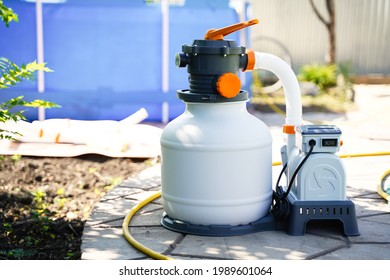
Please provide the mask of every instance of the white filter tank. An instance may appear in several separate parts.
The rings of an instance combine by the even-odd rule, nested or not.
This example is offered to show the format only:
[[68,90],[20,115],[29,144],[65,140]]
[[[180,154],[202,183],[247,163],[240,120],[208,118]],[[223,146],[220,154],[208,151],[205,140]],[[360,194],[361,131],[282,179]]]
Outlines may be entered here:
[[171,218],[197,225],[243,225],[256,221],[269,213],[272,201],[272,139],[268,127],[261,121],[248,112],[246,106],[246,101],[219,103],[208,103],[186,102],[186,109],[184,113],[166,126],[161,136],[162,162],[162,194],[164,209],[167,215]]

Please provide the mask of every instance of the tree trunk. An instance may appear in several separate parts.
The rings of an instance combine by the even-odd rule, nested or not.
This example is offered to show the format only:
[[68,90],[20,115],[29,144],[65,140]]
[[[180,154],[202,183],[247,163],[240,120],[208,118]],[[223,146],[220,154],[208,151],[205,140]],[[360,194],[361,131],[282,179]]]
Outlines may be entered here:
[[313,2],[313,0],[309,0],[310,3],[313,10],[320,21],[326,26],[328,33],[328,49],[327,53],[326,58],[328,64],[335,64],[336,62],[336,35],[335,26],[336,28],[335,19],[335,7],[334,0],[326,0],[326,6],[328,14],[329,19],[327,20],[320,14],[317,8]]
[[326,4],[329,16],[329,19],[327,27],[329,35],[329,48],[328,52],[329,56],[329,60],[328,63],[331,64],[335,64],[336,62],[336,41],[335,20],[335,9],[334,0],[326,0]]

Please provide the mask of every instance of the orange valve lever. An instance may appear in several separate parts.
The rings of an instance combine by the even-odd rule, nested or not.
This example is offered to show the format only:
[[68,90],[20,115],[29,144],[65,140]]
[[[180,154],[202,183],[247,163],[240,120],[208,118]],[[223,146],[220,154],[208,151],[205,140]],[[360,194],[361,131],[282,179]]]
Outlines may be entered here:
[[204,37],[205,40],[223,40],[226,35],[230,34],[239,30],[258,23],[258,19],[255,19],[243,22],[242,22],[228,26],[218,29],[209,29]]

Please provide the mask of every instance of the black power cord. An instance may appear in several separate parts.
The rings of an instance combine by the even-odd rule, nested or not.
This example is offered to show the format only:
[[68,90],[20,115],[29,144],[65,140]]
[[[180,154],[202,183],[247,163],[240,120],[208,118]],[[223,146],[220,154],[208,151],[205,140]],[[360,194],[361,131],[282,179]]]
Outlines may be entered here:
[[279,175],[278,179],[276,183],[275,191],[273,193],[273,203],[271,212],[279,219],[285,219],[289,216],[291,207],[287,197],[291,189],[297,175],[304,164],[312,153],[315,145],[316,145],[316,141],[312,138],[308,143],[310,147],[309,151],[294,172],[288,185],[286,192],[284,192],[282,186],[279,186],[280,180],[284,172],[287,167],[287,161],[284,165]]

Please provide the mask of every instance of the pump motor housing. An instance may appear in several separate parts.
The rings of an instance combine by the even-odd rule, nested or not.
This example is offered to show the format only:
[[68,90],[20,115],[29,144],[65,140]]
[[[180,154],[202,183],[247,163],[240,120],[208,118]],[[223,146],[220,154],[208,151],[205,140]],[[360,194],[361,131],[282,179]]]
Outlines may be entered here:
[[342,143],[340,139],[341,133],[340,129],[332,125],[304,125],[295,127],[296,137],[296,145],[288,155],[287,166],[287,174],[288,182],[292,184],[291,190],[287,194],[287,205],[288,211],[282,211],[288,215],[281,217],[281,222],[287,233],[291,235],[304,235],[307,223],[311,220],[326,220],[341,221],[343,226],[344,234],[354,236],[360,234],[358,228],[354,203],[346,197],[346,175],[345,168],[341,159],[335,153],[339,150]]
[[335,154],[340,148],[340,139],[341,133],[340,129],[332,125],[305,125],[296,127],[296,146],[290,154],[288,164],[288,178],[291,179],[298,166],[306,156],[310,148],[309,141],[314,141],[314,145],[312,153],[298,173],[296,181],[293,186],[292,192],[297,200],[310,201],[319,201],[342,200],[346,200],[346,174],[344,165],[340,158]]

